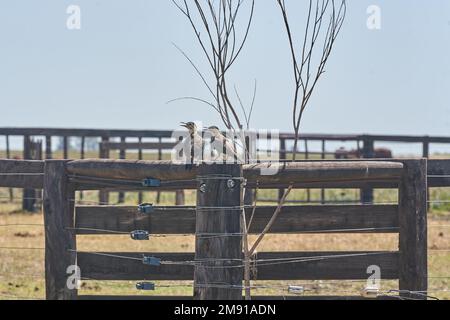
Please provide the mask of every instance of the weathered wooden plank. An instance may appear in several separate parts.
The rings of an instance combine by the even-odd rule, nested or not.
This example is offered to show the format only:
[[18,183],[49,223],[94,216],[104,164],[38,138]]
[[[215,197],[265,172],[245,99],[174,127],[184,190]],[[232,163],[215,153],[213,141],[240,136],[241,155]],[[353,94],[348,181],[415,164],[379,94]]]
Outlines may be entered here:
[[[158,160],[163,160],[163,150],[173,149],[177,143],[173,142],[162,142],[162,138],[160,137],[158,142],[148,142],[142,143],[142,139],[143,138],[139,137],[139,142],[126,142],[125,137],[121,137],[121,142],[114,142],[108,141],[100,143],[100,150],[103,150],[105,154],[109,155],[109,151],[114,150],[120,150],[120,159],[126,159],[126,150],[138,150],[138,159],[142,161],[143,155],[143,150],[156,150],[158,153]],[[175,190],[176,194],[175,201],[176,205],[183,205],[185,200],[184,199],[184,191],[180,190]],[[123,193],[121,188],[119,191],[119,199],[118,203],[122,203]],[[161,190],[157,190],[157,203],[159,203],[161,195]],[[142,197],[142,193],[139,193],[139,198],[141,203]],[[109,156],[104,156],[100,158],[109,158]],[[194,182],[192,185],[194,186]]]
[[[77,261],[82,273],[82,278],[102,280],[194,280],[194,267],[191,265],[170,265],[152,266],[144,265],[142,261],[117,258],[106,255],[100,255],[82,252],[78,252],[77,257]],[[164,261],[191,261],[195,258],[193,253],[165,253],[160,252],[148,253],[112,253],[110,252],[105,254],[111,254],[125,257],[142,258],[144,254],[148,256],[158,257]]]
[[[99,195],[99,200],[100,204],[109,204],[109,193],[105,190],[102,188],[97,188],[100,190]],[[102,144],[100,144],[99,147],[99,158],[102,159],[108,159],[110,155],[109,150],[105,148],[104,149]],[[105,143],[109,141],[109,138],[103,135],[101,139],[102,143]]]
[[28,188],[43,189],[43,184],[44,161],[20,160],[0,160],[0,187],[23,188]]
[[49,160],[53,158],[52,151],[52,140],[51,136],[46,136],[45,139],[45,159]]
[[[372,265],[380,266],[382,279],[398,279],[398,252],[353,252],[341,252],[264,252],[258,253],[256,258],[260,261],[256,264],[256,272],[252,272],[252,279],[257,280],[334,280],[367,279],[367,268]],[[164,261],[191,261],[195,258],[193,253],[99,253],[107,255],[98,255],[90,253],[78,252],[78,263],[82,271],[82,276],[88,279],[107,280],[194,280],[194,265],[183,265],[163,264],[157,267],[144,265],[141,261],[107,256],[111,254],[125,257],[142,258],[143,254],[160,258]],[[269,259],[294,259],[299,262],[276,264],[269,261],[265,262],[261,261]],[[243,268],[232,268],[240,270],[243,274]],[[304,261],[308,259],[316,260]]]
[[138,295],[121,296],[115,295],[79,295],[77,300],[86,301],[124,301],[128,300],[137,301],[154,301],[152,300],[161,301],[169,301],[173,300],[180,301],[180,300],[191,301],[193,300],[193,296],[160,296]]
[[[33,140],[29,137],[24,137],[24,160],[42,160],[42,142]],[[39,192],[35,189],[27,187],[23,191],[22,198],[22,210],[30,212],[35,212],[39,210],[36,204],[36,200]]]
[[85,157],[85,151],[86,141],[86,137],[82,136],[81,138],[80,149],[80,159],[84,159]]
[[[279,233],[340,232],[348,233],[352,232],[371,233],[389,233],[398,232],[398,206],[394,205],[326,205],[322,206],[288,206],[284,207],[271,229],[270,233]],[[137,207],[123,206],[76,206],[76,228],[82,228],[76,232],[80,234],[110,234],[112,232],[91,230],[93,229],[110,230],[121,232],[130,232],[136,230],[147,230],[152,234],[194,234],[196,220],[195,207],[154,207],[154,212],[146,215],[138,213]],[[250,231],[250,233],[258,234],[262,231],[273,214],[276,207],[272,206],[257,207]],[[253,208],[246,208],[247,221],[249,221]]]
[[8,135],[6,135],[5,138],[5,145],[6,149],[5,150],[6,154],[6,158],[9,159],[11,158],[10,147],[10,139]]
[[[7,135],[5,136],[6,152],[6,158],[9,159],[11,158],[10,147],[10,143],[9,136]],[[14,200],[14,193],[13,188],[9,188],[9,194],[10,202],[13,202]]]
[[32,176],[20,174],[16,175],[12,175],[4,176],[0,172],[0,187],[19,188],[26,188],[43,189],[43,175],[37,176]]
[[[436,136],[420,136],[392,135],[368,135],[336,134],[300,134],[300,140],[308,139],[309,140],[314,140],[318,141],[324,139],[330,141],[361,141],[365,139],[370,139],[374,141],[382,142],[395,142],[416,143],[420,143],[424,141],[428,141],[430,143],[450,143],[450,137]],[[280,138],[291,140],[295,139],[295,134],[291,133],[281,133]]]
[[[400,178],[403,168],[402,163],[381,161],[377,162],[339,162],[312,161],[304,162],[269,164],[253,164],[244,166],[244,175],[247,181],[255,183],[293,183],[299,181],[303,183],[332,182],[359,181],[374,181],[378,180],[387,181],[395,181]],[[188,179],[195,180],[198,173],[198,165],[188,166],[167,161],[146,161],[114,160],[77,160],[68,163],[68,171],[72,174],[100,178],[117,179],[140,180],[150,177],[165,180],[184,180]]]
[[[370,138],[364,138],[363,140],[362,157],[366,159],[375,158],[375,149],[374,142],[375,141]],[[360,189],[360,199],[361,203],[373,203],[374,197],[374,195],[373,188],[369,187],[364,187]]]
[[99,160],[77,160],[69,162],[67,166],[70,173],[77,175],[101,178],[116,179],[137,180],[137,182],[146,178],[153,178],[163,180],[184,180],[189,179],[195,181],[198,170],[198,166],[194,166],[188,167],[184,164],[177,164],[170,161],[123,160],[117,160],[101,159]]
[[[206,237],[202,234],[238,234],[242,233],[241,222],[241,208],[243,204],[242,189],[242,166],[237,164],[223,164],[209,165],[205,164],[200,167],[197,192],[195,256],[195,260],[214,260],[207,267],[202,264],[195,265],[194,280],[195,285],[194,292],[194,298],[198,300],[242,300],[242,293],[232,288],[218,288],[207,287],[211,284],[224,283],[238,286],[242,284],[243,277],[242,270],[235,268],[222,268],[230,264],[222,259],[241,259],[242,241],[242,236]],[[223,176],[235,177],[233,180],[223,179]],[[201,208],[215,208],[213,212]]]
[[45,268],[46,298],[49,300],[66,300],[75,299],[77,295],[77,288],[69,288],[67,284],[67,268],[76,264],[76,254],[69,250],[76,250],[76,242],[75,233],[68,229],[74,226],[74,208],[73,203],[69,200],[74,198],[75,193],[68,183],[65,166],[66,161],[56,160],[46,161],[45,168],[44,195],[45,248]]
[[[326,182],[294,183],[295,188],[305,188],[318,189],[322,188],[343,189],[368,187],[377,188],[398,188],[398,182],[386,181],[342,181],[340,182]],[[44,161],[5,160],[0,160],[0,173],[43,173]],[[27,187],[41,189],[43,182],[42,177],[34,176],[19,177],[13,176],[3,176],[0,180],[0,185],[4,187],[22,188]],[[134,187],[116,186],[109,186],[107,189],[104,184],[98,184],[86,182],[77,184],[77,188],[81,190],[91,190],[102,189],[116,190],[120,189],[125,190],[142,190],[145,188]],[[449,160],[429,160],[430,169],[428,175],[448,175],[449,165]],[[195,181],[189,182],[183,181],[173,185],[166,185],[159,190],[175,190],[181,187],[187,189],[195,189],[196,185]],[[446,177],[440,178],[429,178],[428,183],[429,187],[445,187],[450,185],[450,178]],[[264,185],[260,185],[259,188],[264,189],[275,189],[286,186],[289,183],[267,183]],[[250,181],[248,187],[255,187]]]
[[[401,183],[399,191],[399,216],[400,232],[399,239],[400,261],[400,267],[399,286],[400,290],[417,291],[427,291],[427,282],[428,278],[427,265],[427,181],[426,177],[427,173],[427,162],[425,158],[422,160],[413,160],[405,162],[405,171]],[[424,299],[424,295],[409,294],[405,292],[404,296]]]
[[[118,203],[121,204],[125,202],[125,194],[123,191],[119,191],[118,198]],[[128,151],[124,148],[120,148],[119,153],[119,158],[122,159],[126,159],[126,151]],[[126,137],[121,137],[121,143],[122,145],[126,144]]]
[[[367,187],[389,189],[394,189],[398,188],[398,182],[382,181],[345,181],[341,182],[323,182],[301,183],[293,183],[293,189],[303,189],[307,188],[312,189],[358,189],[363,187]],[[132,186],[128,183],[121,183],[120,179],[110,185],[101,183],[96,183],[91,179],[86,179],[80,176],[75,179],[78,190],[94,190],[103,189],[111,191],[120,190],[128,191],[139,190],[148,190],[148,188],[143,188],[138,180]],[[152,190],[159,191],[173,191],[181,188],[184,189],[196,189],[196,181],[174,181],[165,183],[160,187],[151,188]],[[275,189],[288,187],[291,183],[267,183],[263,184],[258,184],[258,189]],[[247,182],[247,188],[249,189],[256,188],[256,182]]]
[[[377,252],[302,252],[298,253],[286,252],[285,253],[275,252],[257,253],[257,260],[265,260],[298,257],[305,257],[302,262],[292,263],[283,263],[277,264],[269,261],[256,263],[256,273],[251,277],[255,280],[312,280],[316,279],[327,280],[367,279],[369,275],[367,273],[367,268],[372,265],[377,265],[382,269],[381,275],[382,279],[398,279],[398,252],[381,253]],[[304,261],[315,257],[316,260],[308,261]]]
[[44,170],[44,161],[26,160],[16,160],[4,159],[0,159],[0,173],[39,173],[43,174]]
[[[140,148],[138,150],[138,160],[143,160],[143,150],[144,149]],[[143,194],[144,193],[140,192],[138,194],[138,202],[141,203],[143,202]],[[142,137],[139,137],[138,139],[138,143],[141,144],[142,142]]]
[[308,162],[303,162],[271,164],[253,164],[244,166],[244,176],[248,181],[253,182],[257,181],[261,184],[268,183],[275,183],[314,182],[338,182],[368,180],[381,180],[394,181],[400,178],[404,166],[400,163],[382,161],[374,162],[366,162],[362,161],[358,162],[351,161],[345,162],[310,161]]
[[170,138],[173,134],[173,130],[130,130],[98,129],[59,128],[18,128],[14,127],[8,128],[2,127],[4,128],[0,128],[0,134],[5,135],[22,136],[26,135],[33,136],[62,136],[79,137],[83,136],[90,137],[118,137],[122,136],[131,137],[146,137],[150,138],[157,137]]

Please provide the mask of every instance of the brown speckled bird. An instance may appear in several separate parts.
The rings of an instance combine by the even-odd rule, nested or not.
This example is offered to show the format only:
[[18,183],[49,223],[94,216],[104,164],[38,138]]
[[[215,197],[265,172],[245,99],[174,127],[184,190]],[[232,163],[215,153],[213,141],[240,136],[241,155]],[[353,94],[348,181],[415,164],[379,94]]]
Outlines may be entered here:
[[228,157],[232,157],[235,159],[239,159],[238,152],[237,154],[236,148],[232,141],[230,141],[227,137],[223,135],[219,128],[216,126],[211,126],[207,128],[204,128],[209,131],[212,136],[212,142],[213,144],[216,140],[218,142],[219,148],[214,148],[213,152],[219,157],[221,154],[225,159]]
[[185,140],[186,145],[184,145],[184,150],[190,150],[190,162],[193,163],[202,159],[203,155],[203,141],[202,137],[198,132],[197,125],[193,122],[182,122],[181,125],[182,126],[188,129],[190,137],[190,138]]

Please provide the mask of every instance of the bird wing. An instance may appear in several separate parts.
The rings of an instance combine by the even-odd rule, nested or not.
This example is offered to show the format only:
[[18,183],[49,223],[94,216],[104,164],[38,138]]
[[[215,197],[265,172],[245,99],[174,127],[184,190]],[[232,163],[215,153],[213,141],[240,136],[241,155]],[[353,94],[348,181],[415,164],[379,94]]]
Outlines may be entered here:
[[244,160],[241,156],[242,155],[239,155],[235,145],[232,141],[226,138],[225,141],[225,145],[227,153],[227,156],[230,156],[241,162],[245,161]]
[[226,138],[225,141],[225,147],[228,155],[229,154],[230,154],[234,156],[237,156],[237,151],[233,142]]

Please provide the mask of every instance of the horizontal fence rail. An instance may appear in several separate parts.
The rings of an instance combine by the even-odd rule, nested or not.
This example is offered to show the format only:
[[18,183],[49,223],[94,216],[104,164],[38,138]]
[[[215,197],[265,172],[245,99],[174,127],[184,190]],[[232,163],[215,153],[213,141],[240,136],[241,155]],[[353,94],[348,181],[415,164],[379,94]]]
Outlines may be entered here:
[[[399,279],[399,254],[395,252],[382,252],[340,251],[338,252],[262,252],[257,254],[257,261],[252,267],[252,280],[326,280],[367,279],[367,267],[371,265],[378,265],[383,270],[382,279]],[[132,253],[124,252],[114,253],[100,252],[95,254],[82,252],[77,252],[78,264],[83,272],[82,276],[93,280],[141,280],[145,279],[178,281],[194,279],[194,266],[185,262],[195,260],[194,253],[163,253],[159,252],[145,253]],[[167,261],[173,262],[175,264],[163,264],[157,267],[146,266],[140,260],[144,254],[160,258],[162,262]],[[229,270],[236,269],[242,273],[244,268],[234,263],[229,263]],[[275,261],[278,259],[284,259],[283,263]],[[272,262],[262,262],[262,260],[272,260]],[[178,265],[177,262],[185,264]]]
[[160,150],[158,149],[167,150],[172,150],[176,145],[176,143],[153,142],[134,142],[136,143],[130,142],[100,142],[100,149],[113,150],[137,150],[141,149],[146,150]]
[[[41,160],[44,153],[47,160],[55,157],[52,139],[56,137],[61,138],[60,150],[64,159],[75,157],[82,159],[86,158],[88,145],[86,140],[93,137],[102,142],[98,145],[100,150],[119,150],[121,159],[127,158],[126,150],[139,150],[140,159],[145,148],[159,152],[157,159],[161,160],[174,145],[173,130],[131,130],[56,128],[30,128],[4,127],[0,130],[0,136],[5,136],[6,157],[10,158],[12,154],[10,137],[21,137],[23,141],[23,159]],[[365,158],[363,159],[390,157],[390,149],[384,148],[386,152],[377,153],[376,143],[390,142],[397,143],[417,143],[422,145],[422,157],[430,158],[430,144],[450,144],[450,137],[434,136],[347,134],[303,134],[299,136],[300,144],[304,143],[304,149],[297,150],[298,155],[307,160],[313,157],[324,160],[330,158]],[[320,198],[320,203],[328,203],[324,189],[331,188],[360,188],[360,203],[372,203],[374,198],[373,189],[378,188],[397,188],[398,186],[389,182],[367,181],[363,183],[354,182],[348,184],[324,183],[297,183],[295,187],[306,189],[306,202],[311,202],[311,189],[321,189]],[[289,159],[293,151],[292,146],[296,136],[292,133],[280,133],[277,137],[280,147],[279,154],[281,160]],[[35,190],[25,189],[23,195],[23,210],[28,211],[34,211],[38,208],[33,201],[25,199],[33,196]],[[354,143],[356,149],[327,151],[326,144],[331,142],[337,142]],[[123,190],[118,187],[100,192],[99,201],[103,203],[109,203],[108,191],[119,191],[119,203],[123,202],[125,196]],[[432,178],[434,187],[449,185],[448,178]],[[183,204],[184,198],[182,193],[176,192],[176,205]],[[309,142],[321,142],[322,146],[320,150],[312,150]],[[272,188],[279,188],[279,195],[277,201],[281,198],[285,186],[273,184]],[[72,138],[80,138],[80,143],[75,147],[70,143]],[[177,191],[170,188],[158,190],[157,197],[159,201],[162,191]],[[256,138],[264,140],[269,137],[256,132]],[[10,189],[10,200],[14,200],[14,191]],[[160,142],[147,142],[142,139],[152,139]],[[133,142],[127,141],[128,138],[138,140]],[[102,154],[99,158],[110,158]],[[139,200],[144,196],[139,192]],[[93,152],[91,144],[88,149]],[[186,188],[196,188],[193,186],[186,186]],[[120,142],[112,141],[120,138]],[[34,139],[42,139],[35,142]],[[269,150],[258,150],[265,152]]]
[[[171,138],[173,130],[133,130],[101,129],[53,128],[24,128],[4,127],[0,129],[0,135],[11,136],[44,136],[89,137],[140,137],[151,138],[156,137]],[[421,143],[419,142],[440,143],[450,143],[450,137],[428,136],[387,135],[350,134],[301,134],[299,139],[304,139],[320,141],[322,140],[337,141],[341,141],[372,140],[377,141],[400,142]],[[280,139],[295,139],[295,135],[291,133],[280,133]]]
[[[268,164],[244,165],[244,176],[252,186],[259,182],[261,188],[275,188],[292,184],[295,188],[312,187],[321,188],[325,187],[334,188],[356,188],[367,185],[373,186],[377,188],[396,188],[403,164],[399,163],[408,161],[408,159],[382,162],[362,160],[356,161],[327,161],[324,165],[324,169],[314,169],[320,166],[321,161],[312,161],[281,164],[277,164],[280,170],[276,175],[258,177],[258,173],[267,168]],[[195,188],[195,182],[198,166],[192,166],[188,170],[184,164],[177,164],[170,161],[154,161],[106,160],[81,160],[69,161],[67,165],[68,171],[78,181],[82,181],[79,187],[86,189],[125,189],[139,190],[141,186],[141,180],[150,177],[165,180],[174,181],[174,185],[166,184],[157,188],[164,189],[184,188],[189,189]],[[20,160],[6,160],[0,160],[0,187],[22,188],[27,187],[42,189],[43,185],[43,176],[44,161]],[[428,187],[450,187],[450,160],[428,160]],[[297,174],[302,176],[302,182],[292,181]],[[117,181],[98,181],[102,179],[114,179]],[[319,177],[314,179],[314,172],[318,173]]]
[[[106,300],[157,300],[163,301],[166,300],[182,300],[186,301],[193,300],[193,297],[185,296],[119,296],[85,295],[81,295],[77,298],[80,300],[101,300],[99,301]],[[252,300],[260,301],[283,300],[330,300],[334,301],[335,300],[350,301],[367,300],[363,297],[359,296],[252,296]],[[373,299],[380,300],[399,300],[399,297],[391,296],[387,295],[385,296],[381,296]]]
[[[441,177],[448,175],[448,162],[443,161],[427,164],[427,160],[357,161],[306,161],[271,164],[264,163],[247,165],[229,164],[201,164],[188,166],[167,161],[101,160],[62,160],[28,161],[0,160],[0,178],[20,175],[19,179],[0,179],[0,186],[21,187],[28,178],[34,188],[44,188],[46,290],[48,299],[84,299],[77,291],[66,286],[67,266],[77,264],[82,270],[81,276],[86,280],[169,281],[193,281],[193,295],[195,299],[229,300],[242,298],[242,282],[247,269],[252,280],[271,281],[300,280],[362,280],[368,278],[367,268],[373,265],[380,266],[382,279],[399,280],[400,297],[423,299],[417,292],[427,291],[427,178],[430,185],[435,175]],[[271,228],[266,228],[277,208],[273,206],[243,206],[243,188],[269,188],[310,184],[320,186],[331,184],[346,187],[353,184],[373,183],[398,188],[399,194],[398,204],[380,205],[356,205],[284,206]],[[250,234],[360,233],[399,233],[399,251],[364,251],[258,252],[248,257],[243,252],[243,221],[252,220]],[[122,206],[75,206],[75,190],[107,190],[115,188],[119,190],[158,190],[166,188],[182,189],[189,188],[197,190],[197,206],[151,207],[148,213],[139,212],[138,207]],[[149,238],[176,235],[195,235],[195,252],[187,253],[155,252],[84,252],[77,249],[77,236],[92,235],[129,236],[136,230],[148,231]],[[144,264],[144,257],[155,257],[159,262],[155,265]],[[143,179],[153,179],[151,184],[143,187]],[[262,174],[269,168],[274,170],[272,175]],[[225,286],[215,287],[216,283],[225,283]],[[438,180],[439,185],[446,184],[445,180]]]
[[27,160],[29,161],[17,160],[0,160],[0,187],[23,188],[30,188],[43,189],[44,161],[35,161]]
[[[244,175],[248,182],[273,183],[295,183],[300,176],[303,182],[327,182],[353,180],[395,180],[401,176],[403,165],[400,163],[386,162],[347,161],[349,162],[305,162],[243,165]],[[68,163],[67,167],[70,174],[93,177],[98,178],[140,180],[150,177],[163,180],[195,180],[199,169],[197,165],[187,168],[185,164],[178,164],[168,161],[141,161],[119,160],[76,160]],[[266,171],[274,173],[269,175],[260,175]],[[101,170],[108,166],[108,171]]]
[[[382,232],[389,233],[397,233],[399,225],[398,220],[398,205],[324,205],[322,206],[287,206],[282,209],[279,217],[271,228],[271,233],[378,233]],[[135,230],[146,230],[153,234],[195,234],[196,207],[154,207],[151,214],[145,215],[139,214],[136,207],[124,206],[76,206],[76,234],[96,234],[113,235],[118,232],[129,233]],[[275,210],[276,206],[257,206],[249,233],[257,234],[261,233]],[[245,208],[248,222],[252,214],[253,208]]]

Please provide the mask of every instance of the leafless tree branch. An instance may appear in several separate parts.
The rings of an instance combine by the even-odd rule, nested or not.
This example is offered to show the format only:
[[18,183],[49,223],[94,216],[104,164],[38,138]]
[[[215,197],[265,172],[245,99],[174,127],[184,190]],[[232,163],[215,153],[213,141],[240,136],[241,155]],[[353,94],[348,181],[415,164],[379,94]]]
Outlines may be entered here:
[[[297,53],[294,39],[286,5],[284,0],[277,0],[283,19],[288,38],[293,66],[295,85],[292,117],[293,125],[296,137],[294,147],[293,156],[293,160],[296,160],[297,151],[301,121],[305,110],[320,78],[324,74],[326,65],[345,19],[347,6],[345,0],[309,0],[309,7],[301,50],[301,54]],[[323,42],[322,50],[317,48],[318,42],[321,38]],[[322,29],[325,24],[327,25],[326,31],[323,35]],[[316,61],[316,51],[318,53],[316,66],[313,65]]]
[[[346,0],[309,0],[309,8],[307,16],[307,21],[302,45],[301,54],[297,52],[286,5],[284,0],[277,0],[283,19],[288,39],[292,59],[295,83],[292,119],[295,132],[295,140],[293,154],[293,160],[296,161],[301,120],[313,92],[324,70],[338,35],[345,19],[346,11]],[[255,242],[248,253],[249,257],[253,254],[278,217],[293,187],[291,184],[283,195],[273,215],[261,234],[257,238]],[[317,42],[321,33],[323,22],[328,24],[327,30],[323,38],[323,48],[320,53],[318,66],[314,67],[314,56],[317,46]],[[325,18],[329,15],[329,19]]]
[[[248,13],[244,18],[244,24],[243,28],[238,21],[240,14],[244,7],[245,0],[190,0],[171,0],[175,5],[188,20],[194,32],[198,42],[205,56],[214,79],[214,87],[207,82],[205,77],[199,70],[192,61],[183,51],[179,49],[195,69],[214,98],[215,106],[214,110],[218,112],[226,128],[230,130],[243,129],[243,121],[241,121],[242,115],[248,125],[253,105],[251,107],[249,112],[246,111],[239,96],[237,96],[239,106],[244,110],[243,114],[240,113],[229,93],[227,76],[230,69],[236,61],[242,51],[247,40],[253,19],[255,4],[255,0],[246,0],[249,4]],[[242,33],[237,31],[242,29]]]

